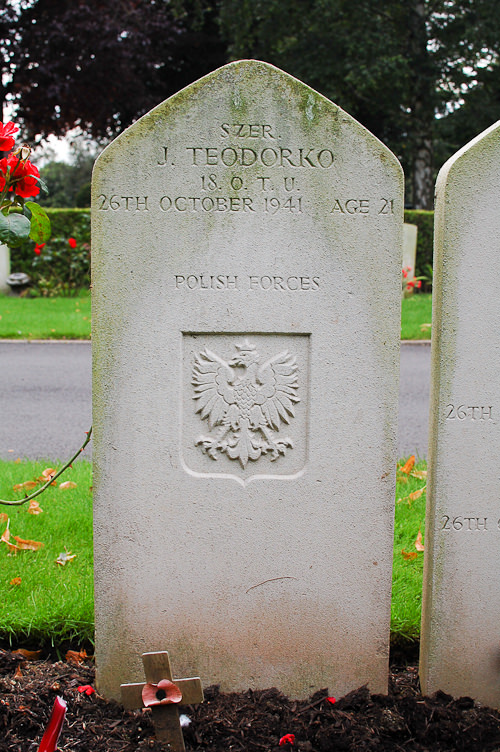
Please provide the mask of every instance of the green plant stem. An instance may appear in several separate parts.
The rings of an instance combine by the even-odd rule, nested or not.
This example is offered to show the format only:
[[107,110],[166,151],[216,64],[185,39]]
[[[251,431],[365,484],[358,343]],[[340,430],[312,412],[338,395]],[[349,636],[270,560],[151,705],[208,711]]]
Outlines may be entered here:
[[20,506],[35,498],[41,494],[59,477],[71,466],[73,462],[84,450],[91,439],[92,431],[92,425],[87,433],[87,437],[82,445],[78,450],[64,466],[64,467],[53,476],[39,489],[23,499],[14,501],[0,499],[0,504],[11,506]]

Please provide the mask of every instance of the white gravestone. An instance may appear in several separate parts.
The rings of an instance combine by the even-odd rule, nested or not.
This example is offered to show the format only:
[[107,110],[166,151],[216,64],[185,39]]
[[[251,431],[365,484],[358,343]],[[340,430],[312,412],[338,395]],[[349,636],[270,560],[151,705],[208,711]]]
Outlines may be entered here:
[[11,291],[11,290],[7,283],[7,279],[10,274],[10,251],[9,247],[3,244],[0,244],[0,294],[8,295]]
[[305,696],[323,686],[341,694],[367,682],[373,691],[386,691],[387,677],[398,390],[403,184],[400,164],[384,146],[340,108],[284,72],[258,61],[241,61],[223,67],[164,102],[123,133],[99,156],[93,176],[93,310],[96,659],[99,691],[118,698],[120,682],[142,679],[141,653],[168,649],[180,675],[200,675],[204,685],[216,683],[226,690],[277,686],[292,696]]
[[413,293],[413,287],[407,288],[408,283],[415,278],[416,255],[417,249],[418,226],[404,222],[403,235],[403,260],[402,267],[407,273],[404,282],[403,295],[409,295]]
[[436,193],[431,408],[427,505],[421,657],[421,683],[426,694],[440,689],[455,696],[467,695],[491,706],[500,707],[500,426],[500,351],[498,340],[500,309],[496,270],[500,253],[500,122],[473,140],[446,163],[439,174]]

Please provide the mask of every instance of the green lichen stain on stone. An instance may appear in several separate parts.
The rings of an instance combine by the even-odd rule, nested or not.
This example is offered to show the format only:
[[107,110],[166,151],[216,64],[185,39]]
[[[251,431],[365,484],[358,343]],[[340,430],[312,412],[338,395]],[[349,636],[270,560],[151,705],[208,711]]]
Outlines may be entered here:
[[305,109],[306,117],[312,122],[314,118],[314,112],[315,98],[310,94],[307,99],[307,104]]

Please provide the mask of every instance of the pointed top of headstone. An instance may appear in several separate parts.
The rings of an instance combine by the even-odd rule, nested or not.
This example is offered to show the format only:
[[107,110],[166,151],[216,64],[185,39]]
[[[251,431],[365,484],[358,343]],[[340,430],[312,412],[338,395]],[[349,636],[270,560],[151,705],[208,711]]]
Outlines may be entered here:
[[[187,86],[158,105],[130,126],[105,149],[97,161],[105,160],[117,149],[121,150],[130,139],[147,137],[152,127],[156,129],[159,122],[163,122],[165,118],[187,117],[187,127],[194,119],[194,112],[209,99],[211,110],[219,100],[220,105],[228,104],[232,118],[224,135],[228,140],[241,139],[275,138],[271,126],[263,116],[268,112],[270,103],[274,103],[277,112],[286,113],[290,120],[290,127],[296,127],[300,123],[305,130],[311,133],[319,122],[325,128],[325,117],[328,116],[328,127],[333,139],[341,127],[347,124],[363,132],[367,139],[377,145],[381,153],[400,170],[399,162],[390,150],[375,136],[339,106],[306,84],[272,64],[252,59],[245,59],[228,63]],[[168,128],[165,135],[168,139]],[[210,127],[208,119],[206,125]]]

